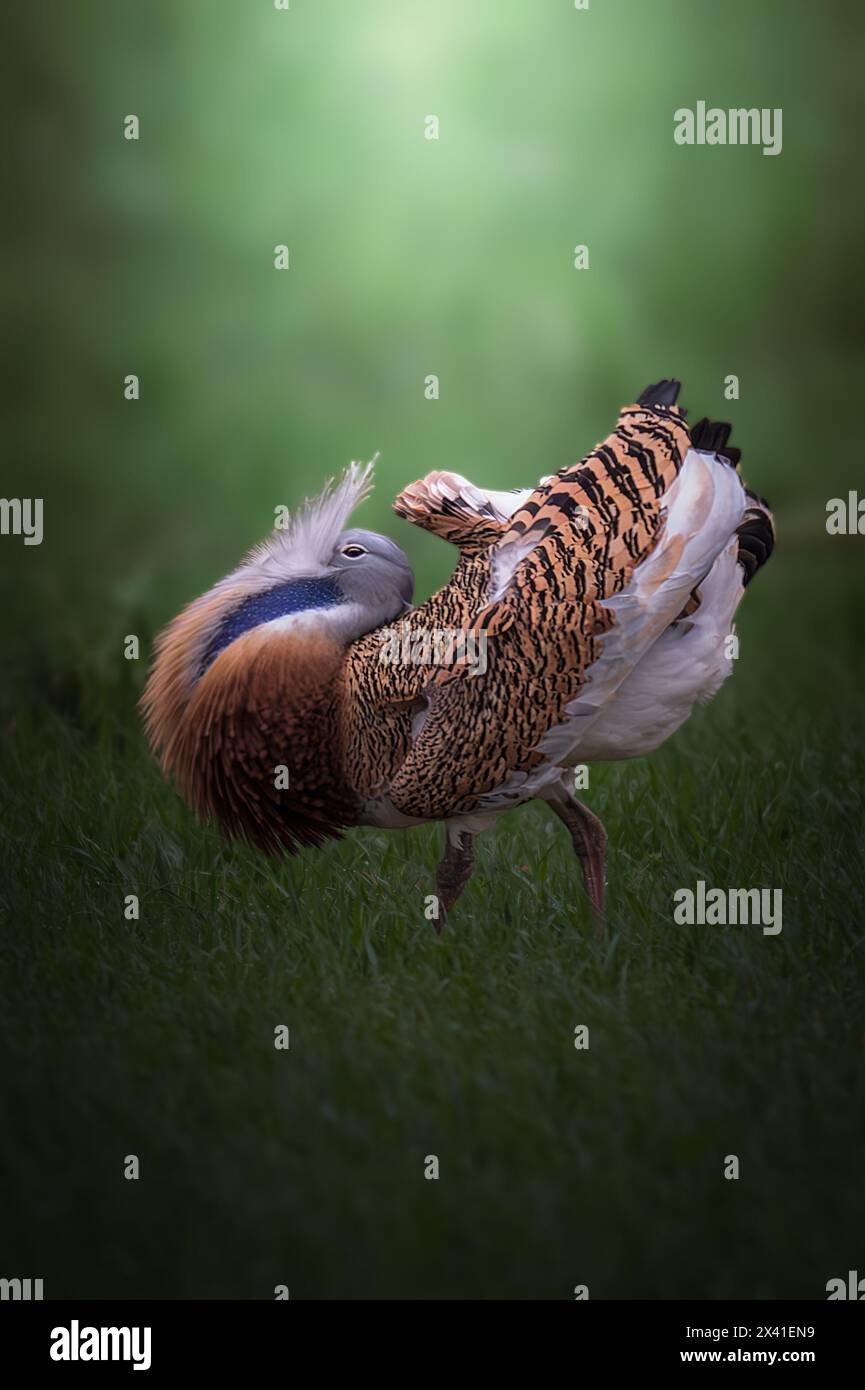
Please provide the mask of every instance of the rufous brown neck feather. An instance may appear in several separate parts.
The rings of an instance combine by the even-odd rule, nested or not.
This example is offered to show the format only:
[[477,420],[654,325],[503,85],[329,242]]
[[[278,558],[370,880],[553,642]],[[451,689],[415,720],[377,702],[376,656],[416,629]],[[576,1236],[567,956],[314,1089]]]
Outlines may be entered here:
[[160,750],[163,772],[174,779],[183,797],[202,820],[215,820],[224,831],[270,852],[298,850],[339,836],[342,828],[358,823],[359,799],[345,782],[337,675],[346,647],[327,632],[310,625],[277,633],[253,629],[226,648],[184,696],[180,672],[183,663],[174,643],[183,641],[182,614],[174,633],[167,633],[142,701],[151,742]]

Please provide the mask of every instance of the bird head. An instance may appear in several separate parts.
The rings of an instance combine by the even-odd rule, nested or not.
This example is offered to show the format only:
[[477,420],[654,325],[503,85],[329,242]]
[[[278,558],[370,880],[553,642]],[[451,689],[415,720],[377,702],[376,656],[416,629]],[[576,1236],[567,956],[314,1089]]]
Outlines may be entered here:
[[369,629],[391,621],[411,605],[414,581],[412,569],[403,550],[390,538],[367,530],[352,528],[341,533],[326,566],[326,573],[332,577],[340,593],[347,602],[355,604],[364,612],[375,617]]

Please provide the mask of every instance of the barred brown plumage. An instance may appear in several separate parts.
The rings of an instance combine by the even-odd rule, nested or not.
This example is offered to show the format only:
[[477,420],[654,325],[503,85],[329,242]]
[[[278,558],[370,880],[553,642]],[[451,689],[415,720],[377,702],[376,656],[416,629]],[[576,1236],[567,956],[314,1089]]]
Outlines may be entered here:
[[[594,908],[602,911],[605,837],[599,821],[574,798],[571,768],[578,762],[640,756],[664,741],[726,679],[731,663],[724,644],[745,585],[771,552],[775,533],[769,508],[738,477],[739,450],[727,445],[730,427],[703,420],[689,433],[674,380],[663,380],[621,411],[614,432],[583,459],[519,493],[487,492],[443,470],[406,487],[394,504],[395,513],[459,547],[459,562],[448,584],[405,617],[411,576],[401,550],[382,536],[342,528],[368,487],[369,470],[353,469],[294,519],[291,535],[259,546],[237,571],[184,611],[162,634],[142,704],[151,742],[194,811],[268,851],[314,846],[361,822],[397,828],[443,819],[449,834],[437,884],[443,910],[451,906],[471,873],[473,837],[502,811],[536,796],[547,801],[570,831]],[[385,659],[388,628],[398,617],[417,635],[468,634],[483,647],[483,665],[460,659],[434,670],[423,661]],[[273,768],[285,764],[289,784],[274,781]]]

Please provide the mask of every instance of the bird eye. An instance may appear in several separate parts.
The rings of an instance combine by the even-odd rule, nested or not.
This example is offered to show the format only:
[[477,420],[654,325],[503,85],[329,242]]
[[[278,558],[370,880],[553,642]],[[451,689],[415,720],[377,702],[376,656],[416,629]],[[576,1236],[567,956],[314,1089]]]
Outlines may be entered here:
[[357,558],[368,553],[363,546],[356,544],[350,544],[342,548],[342,554],[349,558]]

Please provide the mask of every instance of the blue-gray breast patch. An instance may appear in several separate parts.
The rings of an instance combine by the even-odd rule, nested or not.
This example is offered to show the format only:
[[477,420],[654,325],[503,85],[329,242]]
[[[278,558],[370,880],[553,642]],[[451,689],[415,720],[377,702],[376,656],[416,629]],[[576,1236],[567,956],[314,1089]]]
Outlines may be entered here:
[[239,637],[256,627],[275,619],[310,610],[330,608],[347,602],[333,577],[296,579],[247,598],[225,618],[207,647],[198,675],[202,676],[219,654]]

